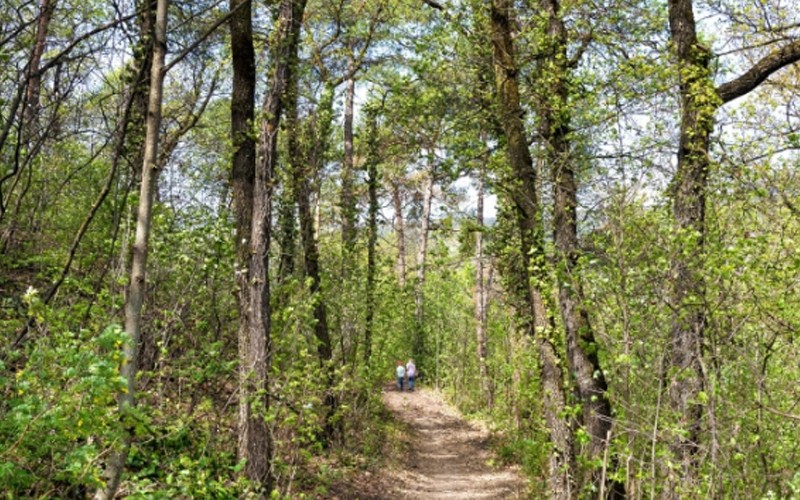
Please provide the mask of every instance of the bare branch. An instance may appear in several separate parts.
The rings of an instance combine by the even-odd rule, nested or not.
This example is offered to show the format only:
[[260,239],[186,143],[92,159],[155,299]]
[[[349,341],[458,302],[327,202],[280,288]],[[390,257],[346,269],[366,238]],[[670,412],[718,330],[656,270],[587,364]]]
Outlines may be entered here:
[[439,3],[434,0],[422,0],[423,2],[433,8],[441,11],[445,11],[445,9],[443,5]]
[[716,90],[718,96],[722,99],[723,103],[727,103],[750,92],[763,82],[773,73],[786,66],[794,63],[800,60],[800,40],[799,40],[770,53],[759,61],[745,73],[732,81],[720,85]]
[[220,26],[226,22],[243,6],[248,4],[251,2],[242,2],[219,19],[204,33],[197,39],[186,47],[168,63],[164,66],[163,71],[166,73],[176,64],[185,58],[190,53],[211,36]]
[[762,404],[761,403],[760,407],[769,412],[779,416],[787,418],[793,420],[800,421],[800,415],[797,415],[781,411]]

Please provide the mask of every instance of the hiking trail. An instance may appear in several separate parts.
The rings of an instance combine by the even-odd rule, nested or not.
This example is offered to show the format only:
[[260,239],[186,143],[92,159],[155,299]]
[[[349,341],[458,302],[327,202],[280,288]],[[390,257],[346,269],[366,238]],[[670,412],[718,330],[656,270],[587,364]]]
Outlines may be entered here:
[[404,439],[407,449],[400,459],[400,463],[384,469],[373,478],[373,487],[384,490],[378,496],[396,499],[505,499],[527,498],[526,491],[527,484],[519,471],[510,466],[498,467],[490,465],[494,456],[489,446],[490,432],[475,423],[468,422],[435,391],[425,388],[420,388],[412,393],[387,388],[382,395],[387,408],[408,431],[408,437]]

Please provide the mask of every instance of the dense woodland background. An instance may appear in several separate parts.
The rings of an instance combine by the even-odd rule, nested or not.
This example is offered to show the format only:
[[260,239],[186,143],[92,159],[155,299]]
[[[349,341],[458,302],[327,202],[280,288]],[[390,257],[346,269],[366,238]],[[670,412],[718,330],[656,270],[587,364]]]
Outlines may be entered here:
[[145,1],[5,0],[0,11],[0,487],[7,497],[216,497],[320,495],[355,471],[378,466],[395,433],[378,397],[397,359],[415,358],[426,385],[442,389],[462,411],[491,421],[502,457],[524,465],[535,498],[797,498],[800,494],[800,252],[799,108],[800,4],[783,0],[459,0],[385,0]]

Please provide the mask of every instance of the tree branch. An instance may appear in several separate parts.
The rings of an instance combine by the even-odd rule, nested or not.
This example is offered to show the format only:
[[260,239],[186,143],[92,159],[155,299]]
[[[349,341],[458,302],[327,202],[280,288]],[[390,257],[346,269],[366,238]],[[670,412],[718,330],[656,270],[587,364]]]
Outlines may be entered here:
[[243,6],[249,4],[249,2],[242,2],[215,22],[198,38],[186,47],[169,62],[165,65],[163,70],[165,74],[176,64],[182,60],[191,52],[212,35],[220,26],[226,22]]
[[767,79],[771,74],[784,67],[800,60],[800,40],[799,40],[770,53],[759,61],[745,73],[737,78],[721,85],[716,90],[718,96],[722,99],[723,103],[727,103],[750,92]]
[[800,421],[800,415],[797,415],[781,411],[771,407],[762,404],[758,405],[765,410],[776,415],[793,420]]
[[433,8],[441,11],[445,11],[445,9],[443,5],[439,3],[434,0],[422,0],[423,2]]

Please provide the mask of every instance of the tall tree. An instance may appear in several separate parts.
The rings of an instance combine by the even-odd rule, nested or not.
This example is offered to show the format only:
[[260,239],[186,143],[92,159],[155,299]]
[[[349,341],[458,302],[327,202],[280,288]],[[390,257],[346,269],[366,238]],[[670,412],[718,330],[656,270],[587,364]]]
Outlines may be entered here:
[[366,294],[365,330],[364,341],[364,362],[367,367],[371,365],[372,348],[374,333],[374,321],[376,309],[376,275],[377,271],[376,264],[378,233],[378,215],[379,209],[378,190],[380,179],[378,168],[380,157],[379,144],[378,111],[373,104],[367,110],[367,148],[366,159],[368,194],[368,224]]
[[[231,132],[234,149],[232,159],[232,194],[236,227],[236,259],[235,274],[238,291],[239,316],[238,329],[238,341],[239,357],[242,361],[250,359],[252,318],[251,301],[251,260],[255,173],[256,147],[254,132],[256,72],[252,22],[252,5],[250,0],[231,0],[230,7],[233,14],[230,21],[233,80],[231,102]],[[267,426],[256,402],[258,388],[266,382],[253,379],[266,373],[254,373],[256,367],[242,363],[239,373],[240,399],[237,427],[238,435],[238,456],[246,461],[245,477],[269,487],[268,471],[272,450],[272,445]]]
[[401,190],[401,186],[398,180],[390,180],[392,199],[392,205],[394,213],[393,221],[393,225],[397,240],[397,254],[396,269],[397,279],[402,289],[406,284],[406,257],[405,236],[403,208],[403,199]]
[[312,208],[313,179],[323,167],[327,152],[333,116],[332,108],[334,95],[333,86],[326,86],[323,90],[315,115],[306,117],[305,126],[301,126],[298,110],[299,77],[293,73],[287,100],[287,151],[290,157],[288,163],[290,170],[288,177],[292,179],[292,190],[298,211],[302,249],[304,275],[309,279],[308,288],[313,301],[314,333],[319,365],[325,376],[325,413],[322,439],[325,446],[329,445],[335,431],[333,419],[337,404],[333,389],[334,382],[333,349],[328,318],[328,306],[322,291],[322,278],[319,247]]
[[[553,228],[557,262],[558,301],[565,330],[568,366],[574,380],[583,408],[582,422],[590,439],[586,457],[590,463],[601,461],[613,422],[610,403],[607,393],[608,387],[598,354],[599,347],[589,320],[589,312],[583,295],[582,274],[579,264],[581,251],[578,238],[577,217],[578,196],[577,165],[580,161],[571,150],[572,139],[570,101],[571,71],[579,61],[567,54],[568,34],[564,22],[561,4],[556,0],[540,0],[540,4],[544,25],[536,75],[539,81],[536,108],[544,161],[552,176],[553,186]],[[582,487],[592,483],[596,492],[606,487],[600,485],[602,471],[595,467],[582,482]],[[613,481],[609,491],[610,498],[624,498],[624,484]]]
[[41,0],[34,47],[28,70],[29,76],[25,102],[26,106],[24,120],[26,127],[35,128],[35,123],[39,110],[41,87],[41,76],[40,71],[41,59],[46,46],[47,36],[51,18],[57,4],[57,0]]
[[434,190],[437,178],[436,163],[436,157],[433,145],[430,145],[427,153],[426,166],[423,179],[422,210],[420,219],[419,240],[416,263],[417,277],[415,287],[415,328],[412,348],[416,356],[420,358],[424,357],[426,347],[425,336],[425,288],[428,259],[432,210],[434,195]]
[[299,44],[299,37],[306,0],[282,0],[270,42],[270,85],[262,106],[262,116],[256,148],[255,171],[252,204],[252,217],[249,240],[250,245],[247,270],[247,326],[240,352],[240,405],[247,408],[240,410],[239,433],[240,457],[246,460],[245,475],[267,492],[272,491],[274,484],[272,465],[274,446],[265,420],[270,410],[271,402],[269,380],[272,353],[269,254],[271,239],[272,185],[278,156],[277,139],[285,98]]
[[706,203],[710,165],[710,146],[715,114],[721,106],[752,91],[776,71],[800,60],[800,40],[788,43],[768,53],[740,76],[717,87],[713,83],[711,71],[712,52],[699,41],[692,0],[669,0],[669,23],[680,88],[681,115],[677,170],[672,181],[672,209],[680,250],[674,252],[671,264],[671,302],[673,312],[667,366],[669,405],[678,423],[671,441],[672,454],[680,469],[677,475],[670,472],[669,496],[673,498],[698,492],[699,454],[702,444],[703,398],[700,393],[704,391],[703,356],[704,334],[708,320],[708,312],[705,305],[706,285],[704,277],[706,229]]
[[[153,35],[154,40],[149,97],[139,202],[128,293],[125,305],[125,330],[129,337],[124,349],[125,353],[125,361],[122,366],[121,373],[126,380],[127,390],[118,396],[120,411],[125,416],[136,404],[136,379],[139,362],[139,344],[142,327],[142,308],[144,303],[146,288],[146,266],[153,207],[159,171],[158,152],[162,111],[162,101],[165,73],[165,60],[167,48],[167,18],[168,0],[158,0]],[[133,427],[125,429],[126,435],[122,449],[115,451],[108,463],[106,486],[96,491],[96,499],[112,499],[115,495],[127,458],[134,431]]]
[[[487,366],[488,350],[487,328],[488,324],[488,299],[491,280],[487,278],[484,250],[484,233],[486,229],[484,218],[485,180],[489,153],[485,152],[481,158],[481,163],[477,176],[478,183],[477,190],[475,259],[476,274],[475,303],[476,342],[479,373],[483,396],[488,406],[493,407],[493,389]],[[486,137],[482,133],[484,144]]]
[[531,316],[525,322],[528,334],[534,339],[539,353],[541,380],[543,386],[545,419],[553,448],[549,453],[548,482],[553,498],[571,498],[574,494],[575,463],[573,438],[565,416],[567,401],[564,385],[563,361],[553,340],[554,328],[552,313],[546,301],[547,280],[542,221],[542,212],[537,189],[537,180],[522,119],[523,113],[520,102],[511,18],[515,17],[512,0],[493,0],[490,9],[491,37],[500,121],[504,126],[506,156],[511,172],[502,179],[515,212],[521,245],[519,249],[524,275],[519,277],[527,308],[521,314]]

